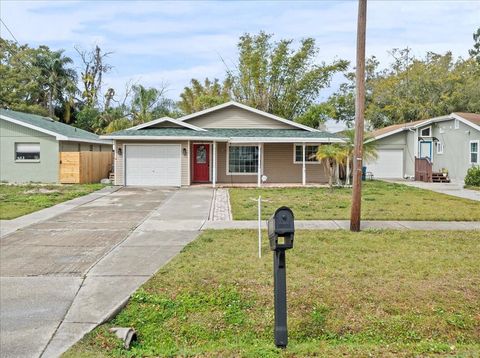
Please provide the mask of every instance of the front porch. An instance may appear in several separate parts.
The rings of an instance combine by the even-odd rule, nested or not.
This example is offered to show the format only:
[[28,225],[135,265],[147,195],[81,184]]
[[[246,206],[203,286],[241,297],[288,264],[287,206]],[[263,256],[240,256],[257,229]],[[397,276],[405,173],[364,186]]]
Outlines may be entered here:
[[312,186],[324,186],[328,181],[328,176],[323,165],[315,159],[315,154],[321,143],[271,142],[256,143],[248,142],[221,142],[211,141],[203,142],[189,141],[189,170],[190,185],[220,187],[289,187]]

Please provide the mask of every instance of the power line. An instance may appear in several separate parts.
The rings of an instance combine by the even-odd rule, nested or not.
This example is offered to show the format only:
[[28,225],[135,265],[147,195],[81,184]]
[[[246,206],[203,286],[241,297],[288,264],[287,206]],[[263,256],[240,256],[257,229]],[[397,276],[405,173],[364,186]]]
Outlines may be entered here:
[[15,41],[18,44],[19,43],[15,36],[14,36],[12,32],[2,19],[0,19],[0,21],[4,26]]

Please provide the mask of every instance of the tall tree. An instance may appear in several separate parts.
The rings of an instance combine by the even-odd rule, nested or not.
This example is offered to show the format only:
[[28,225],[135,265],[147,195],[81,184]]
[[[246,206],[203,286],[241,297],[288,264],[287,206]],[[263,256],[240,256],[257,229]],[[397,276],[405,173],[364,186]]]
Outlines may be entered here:
[[[413,121],[447,114],[456,111],[480,112],[480,63],[473,58],[465,59],[460,58],[454,59],[452,53],[440,54],[429,52],[422,58],[413,57],[409,49],[395,49],[390,52],[394,60],[387,68],[380,71],[378,62],[374,58],[368,59],[366,67],[366,110],[365,117],[372,128],[379,128],[393,124]],[[326,101],[335,109],[332,117],[352,124],[353,118],[355,76],[350,72],[347,76],[348,82],[341,85],[339,90]]]
[[293,41],[284,39],[277,42],[272,42],[272,35],[262,32],[257,35],[244,34],[238,43],[239,55],[235,70],[227,70],[227,78],[232,86],[232,97],[237,101],[261,110],[294,120],[304,113],[317,99],[322,89],[328,86],[334,74],[347,69],[348,61],[338,60],[328,64],[316,61],[319,51],[313,38],[302,39],[299,50],[292,49]]
[[476,59],[476,61],[480,63],[480,26],[475,33],[473,35],[474,44],[472,49],[469,50],[469,54],[472,58]]
[[185,87],[180,96],[181,99],[178,103],[178,107],[183,113],[188,114],[203,110],[226,102],[230,99],[231,84],[227,79],[221,84],[218,79],[210,80],[206,78],[203,84],[199,81],[195,79],[191,79],[190,86]]
[[107,73],[112,69],[111,65],[105,62],[106,58],[113,52],[102,52],[101,48],[97,45],[93,50],[85,50],[75,47],[75,48],[81,59],[83,64],[83,69],[81,72],[81,78],[83,85],[82,97],[83,97],[85,106],[94,107],[98,105],[98,96],[101,90],[103,78],[103,74]]
[[48,47],[44,46],[40,46],[41,51],[37,57],[37,65],[41,70],[41,75],[46,95],[46,106],[51,117],[55,115],[54,109],[56,100],[60,104],[65,103],[76,91],[76,86],[77,74],[75,70],[69,67],[74,62],[71,58],[63,55],[64,50],[50,51]]

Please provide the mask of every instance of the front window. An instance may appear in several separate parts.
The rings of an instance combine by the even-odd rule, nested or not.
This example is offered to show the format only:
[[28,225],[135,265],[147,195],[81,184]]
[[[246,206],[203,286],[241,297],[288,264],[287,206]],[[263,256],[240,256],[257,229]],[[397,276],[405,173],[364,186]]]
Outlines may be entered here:
[[229,151],[228,156],[229,161],[228,170],[230,174],[254,174],[258,173],[258,157],[259,153],[258,146],[235,146],[231,145],[233,146],[229,146]]
[[15,160],[18,161],[39,161],[40,159],[40,143],[16,143],[15,146]]
[[[318,150],[318,145],[305,145],[305,162],[318,162],[317,157],[316,159],[316,154]],[[303,162],[302,158],[303,150],[302,145],[295,145],[295,163],[301,163]]]
[[479,141],[471,141],[470,144],[470,163],[473,164],[478,164],[479,162]]

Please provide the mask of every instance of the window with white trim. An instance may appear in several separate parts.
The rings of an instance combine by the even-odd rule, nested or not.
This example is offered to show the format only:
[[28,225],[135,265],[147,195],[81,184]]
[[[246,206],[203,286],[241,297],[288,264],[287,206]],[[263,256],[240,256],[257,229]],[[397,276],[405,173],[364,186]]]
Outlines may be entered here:
[[40,143],[15,143],[15,161],[39,161],[40,159]]
[[454,129],[459,129],[459,121],[460,120],[456,119],[454,121]]
[[421,137],[431,137],[431,127],[428,127],[421,129],[420,134]]
[[259,149],[257,145],[230,145],[228,151],[228,174],[258,174],[258,161]]
[[[316,158],[316,154],[318,150],[318,145],[305,145],[305,162],[318,162],[318,159]],[[302,157],[303,153],[303,145],[299,144],[301,145],[296,144],[294,147],[295,150],[294,155],[294,163],[303,163]]]
[[473,164],[478,164],[480,163],[479,158],[479,141],[470,141],[470,163]]
[[442,142],[436,142],[436,150],[437,154],[443,154],[444,150],[444,147]]

